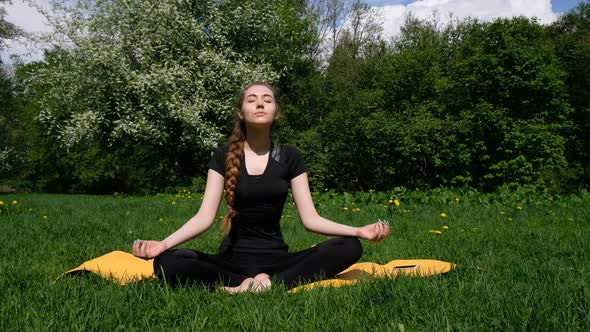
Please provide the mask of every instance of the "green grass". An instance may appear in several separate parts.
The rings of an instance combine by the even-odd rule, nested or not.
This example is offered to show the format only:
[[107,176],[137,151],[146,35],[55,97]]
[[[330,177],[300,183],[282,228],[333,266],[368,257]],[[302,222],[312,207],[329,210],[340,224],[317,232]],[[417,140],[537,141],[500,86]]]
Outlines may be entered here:
[[[200,195],[159,195],[148,197],[82,196],[34,194],[1,195],[0,230],[0,331],[121,330],[213,330],[381,331],[452,330],[557,330],[590,331],[590,195],[551,197],[540,195],[456,193],[435,191],[428,193],[405,192],[391,193],[403,202],[399,209],[382,207],[390,195],[379,193],[342,194],[326,193],[313,195],[322,216],[347,224],[362,225],[386,216],[392,223],[392,236],[379,244],[364,242],[364,254],[361,260],[385,263],[393,259],[427,258],[455,262],[460,267],[448,274],[427,278],[378,279],[339,289],[320,289],[290,294],[280,287],[263,294],[239,294],[211,293],[198,286],[172,289],[159,282],[141,282],[121,287],[92,275],[65,278],[53,284],[55,277],[85,261],[113,250],[129,251],[132,241],[137,238],[161,239],[176,229],[197,211]],[[292,250],[304,249],[327,238],[305,232],[292,205],[287,205],[282,223],[285,237]],[[220,238],[216,228],[184,246],[215,252]],[[429,230],[441,230],[443,235],[435,235]]]

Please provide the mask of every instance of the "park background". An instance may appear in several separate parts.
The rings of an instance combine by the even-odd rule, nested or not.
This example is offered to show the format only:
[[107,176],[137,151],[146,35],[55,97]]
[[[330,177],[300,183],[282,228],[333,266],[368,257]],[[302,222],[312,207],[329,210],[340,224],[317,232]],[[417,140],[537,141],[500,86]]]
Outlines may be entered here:
[[[49,46],[38,61],[3,64],[0,79],[0,188],[0,272],[0,331],[110,330],[303,331],[383,331],[495,330],[590,331],[590,196],[588,192],[590,163],[590,1],[583,1],[550,23],[526,17],[483,19],[408,16],[395,39],[382,37],[378,12],[361,2],[280,0],[249,0],[141,1],[88,1],[72,7],[72,1],[58,1],[49,15],[53,31],[28,37],[0,17],[0,46],[8,45],[7,38],[30,38]],[[264,294],[211,293],[199,285],[171,289],[162,280],[139,282],[122,287],[93,275],[54,281],[61,273],[112,250],[129,251],[134,239],[162,239],[185,223],[200,206],[207,163],[214,148],[228,139],[239,88],[252,81],[270,81],[279,88],[282,119],[277,125],[276,141],[297,146],[307,161],[315,206],[323,217],[356,227],[381,219],[390,220],[392,235],[378,244],[363,242],[362,260],[384,264],[393,259],[434,259],[457,263],[457,269],[445,275],[423,278],[370,279],[342,289],[327,288],[289,294],[279,286]],[[291,250],[303,250],[327,238],[304,230],[289,196],[280,225]],[[181,246],[215,253],[221,238],[217,222],[212,230]],[[223,203],[215,218],[222,219],[226,212]]]
[[[343,191],[384,190],[396,187],[427,189],[439,187],[472,188],[482,191],[521,188],[559,193],[572,193],[587,190],[590,183],[590,45],[590,5],[586,0],[548,25],[533,18],[499,18],[489,21],[466,18],[442,18],[436,12],[427,20],[408,15],[398,35],[385,39],[378,10],[361,2],[284,0],[280,1],[118,1],[82,2],[77,6],[58,0],[46,14],[54,30],[30,37],[46,44],[42,60],[3,66],[0,82],[0,178],[6,189],[78,193],[138,193],[171,192],[180,187],[202,190],[210,151],[227,140],[233,121],[238,90],[251,81],[268,81],[278,86],[283,117],[277,126],[276,141],[296,145],[304,154],[313,188]],[[2,40],[23,35],[19,28],[3,21]]]

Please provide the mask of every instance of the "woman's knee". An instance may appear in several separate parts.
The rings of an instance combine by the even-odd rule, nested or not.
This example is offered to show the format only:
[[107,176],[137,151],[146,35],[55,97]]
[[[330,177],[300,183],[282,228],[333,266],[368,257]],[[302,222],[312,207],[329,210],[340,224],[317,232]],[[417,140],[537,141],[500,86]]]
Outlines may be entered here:
[[173,280],[178,277],[179,271],[183,269],[183,265],[187,263],[187,260],[191,260],[198,259],[198,254],[191,250],[187,249],[180,249],[176,250],[169,250],[162,253],[159,256],[155,257],[153,264],[154,272],[158,278]]
[[361,258],[363,252],[362,245],[359,239],[355,237],[346,237],[342,238],[342,240],[344,242],[344,246],[346,251],[354,262]]
[[330,245],[333,249],[338,251],[340,257],[347,257],[353,262],[355,262],[361,258],[363,252],[361,243],[359,239],[355,237],[341,237],[339,238],[335,238],[329,241]]

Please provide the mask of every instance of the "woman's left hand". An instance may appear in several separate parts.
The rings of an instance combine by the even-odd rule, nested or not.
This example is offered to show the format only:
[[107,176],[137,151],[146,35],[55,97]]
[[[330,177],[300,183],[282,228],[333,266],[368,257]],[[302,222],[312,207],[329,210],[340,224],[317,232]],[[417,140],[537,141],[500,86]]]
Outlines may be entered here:
[[380,221],[366,226],[358,228],[358,237],[375,243],[379,242],[385,238],[390,235],[390,227],[388,221]]

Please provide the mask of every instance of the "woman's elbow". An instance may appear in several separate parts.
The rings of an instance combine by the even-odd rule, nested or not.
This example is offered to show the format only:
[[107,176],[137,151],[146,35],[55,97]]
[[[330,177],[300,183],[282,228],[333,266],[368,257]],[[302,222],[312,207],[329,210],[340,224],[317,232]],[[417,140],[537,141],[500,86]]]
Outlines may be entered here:
[[206,230],[212,227],[212,226],[215,221],[215,215],[213,215],[197,213],[196,215],[191,218],[191,222],[196,223],[200,223],[204,224],[206,228],[205,227]]
[[312,232],[314,232],[315,231],[317,227],[315,227],[317,224],[320,217],[316,214],[317,215],[306,216],[301,218],[303,226],[304,226],[305,230]]

